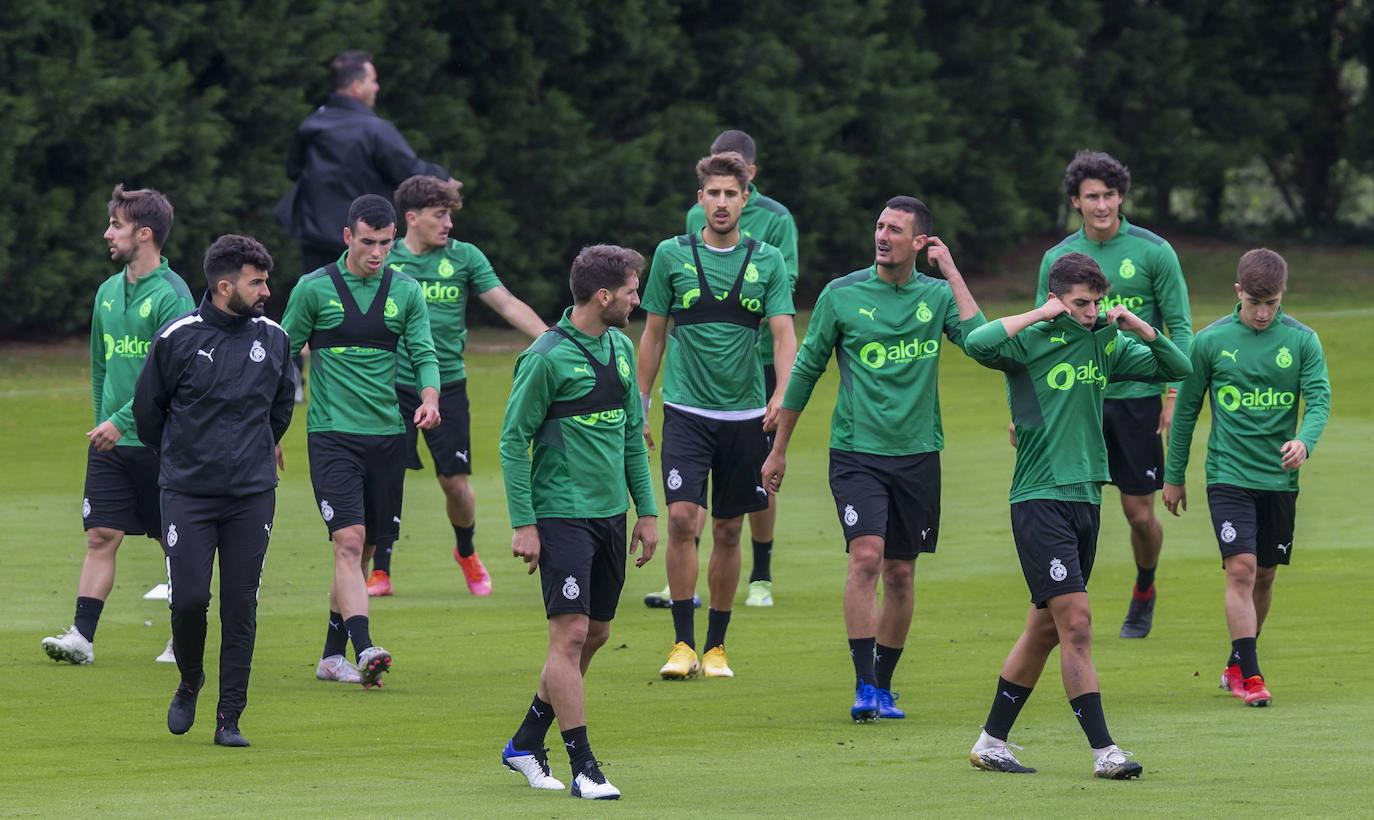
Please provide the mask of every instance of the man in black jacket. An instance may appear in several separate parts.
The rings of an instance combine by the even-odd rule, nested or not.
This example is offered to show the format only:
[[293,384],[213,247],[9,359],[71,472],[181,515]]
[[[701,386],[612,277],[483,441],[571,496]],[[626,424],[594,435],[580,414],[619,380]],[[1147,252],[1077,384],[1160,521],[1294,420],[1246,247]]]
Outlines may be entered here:
[[199,308],[162,326],[153,340],[135,387],[133,411],[140,439],[160,452],[161,508],[169,576],[172,633],[181,681],[168,710],[167,723],[172,734],[185,734],[194,723],[196,700],[205,679],[203,662],[214,557],[219,550],[221,623],[220,694],[214,743],[227,746],[248,746],[237,725],[244,708],[256,630],[257,595],[275,508],[276,468],[283,466],[279,442],[291,420],[294,403],[288,336],[281,326],[264,316],[272,259],[264,247],[251,237],[228,235],[218,238],[205,254],[204,269],[209,288]]

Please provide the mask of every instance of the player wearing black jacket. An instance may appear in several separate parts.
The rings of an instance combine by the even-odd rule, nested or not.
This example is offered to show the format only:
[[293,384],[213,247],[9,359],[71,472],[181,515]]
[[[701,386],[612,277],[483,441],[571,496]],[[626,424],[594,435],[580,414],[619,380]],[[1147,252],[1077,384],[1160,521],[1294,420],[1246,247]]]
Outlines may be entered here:
[[160,452],[161,507],[169,576],[172,633],[181,680],[167,713],[168,729],[183,735],[194,723],[196,700],[205,678],[203,661],[214,556],[219,551],[221,624],[220,694],[214,743],[229,746],[248,746],[236,724],[244,708],[256,630],[257,595],[275,507],[276,468],[282,466],[279,442],[290,422],[294,404],[288,337],[282,327],[264,316],[272,259],[263,246],[249,237],[229,235],[218,238],[206,253],[204,266],[209,289],[199,308],[163,326],[155,336],[134,390],[133,411],[140,439]]

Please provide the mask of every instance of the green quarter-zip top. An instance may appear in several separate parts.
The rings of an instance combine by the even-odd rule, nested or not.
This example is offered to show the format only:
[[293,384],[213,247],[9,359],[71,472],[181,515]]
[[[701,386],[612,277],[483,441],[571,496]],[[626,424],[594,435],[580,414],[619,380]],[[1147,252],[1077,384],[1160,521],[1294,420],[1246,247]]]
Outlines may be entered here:
[[[391,270],[408,275],[419,282],[428,309],[430,330],[438,362],[441,384],[448,384],[465,378],[466,308],[471,297],[502,285],[486,256],[475,245],[450,238],[445,246],[417,256],[401,240],[394,243],[385,262]],[[397,382],[414,387],[415,373],[406,347],[402,344],[398,349]]]

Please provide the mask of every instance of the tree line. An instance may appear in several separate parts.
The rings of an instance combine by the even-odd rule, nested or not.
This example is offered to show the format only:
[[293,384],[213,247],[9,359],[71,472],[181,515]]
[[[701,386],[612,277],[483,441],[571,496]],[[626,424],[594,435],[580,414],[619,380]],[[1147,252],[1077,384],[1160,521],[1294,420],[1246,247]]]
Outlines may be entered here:
[[1242,173],[1259,180],[1278,205],[1272,228],[1332,238],[1365,212],[1356,187],[1374,168],[1374,106],[1367,92],[1374,37],[1368,0],[924,0],[758,0],[745,4],[692,0],[524,0],[518,2],[216,0],[212,3],[15,0],[0,7],[0,221],[0,272],[10,307],[0,315],[0,338],[84,330],[95,285],[113,272],[100,239],[113,184],[161,189],[173,200],[177,220],[164,253],[198,294],[202,251],[220,233],[249,233],[273,250],[278,287],[301,273],[298,248],[275,221],[271,209],[288,188],[284,158],[294,127],[328,94],[327,61],[349,47],[372,51],[381,77],[377,111],[397,124],[419,154],[464,179],[467,207],[456,215],[455,235],[482,246],[506,284],[546,316],[566,300],[567,265],[582,244],[611,241],[650,253],[660,239],[678,233],[695,192],[694,163],[723,128],[743,128],[758,140],[759,189],[789,206],[799,224],[802,274],[798,302],[806,305],[824,280],[870,261],[872,220],[888,196],[908,192],[931,204],[938,233],[966,260],[988,259],[1026,236],[1050,233],[1063,221],[1062,168],[1081,146],[1106,149],[1130,165],[1136,184],[1127,208],[1144,222],[1227,232],[1242,225],[1234,194]]

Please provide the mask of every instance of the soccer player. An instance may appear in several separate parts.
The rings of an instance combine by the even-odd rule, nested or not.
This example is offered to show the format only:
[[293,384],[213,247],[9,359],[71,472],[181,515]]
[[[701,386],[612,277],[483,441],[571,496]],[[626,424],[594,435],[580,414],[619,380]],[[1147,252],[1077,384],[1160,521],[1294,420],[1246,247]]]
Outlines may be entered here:
[[1119,779],[1139,776],[1142,769],[1113,743],[1104,716],[1097,674],[1091,659],[1091,615],[1086,588],[1094,561],[1100,516],[1101,486],[1108,478],[1106,449],[1102,432],[1103,398],[1108,382],[1125,379],[1159,382],[1184,378],[1190,371],[1188,359],[1174,344],[1120,303],[1107,311],[1105,321],[1099,319],[1100,306],[1110,285],[1095,261],[1082,253],[1068,253],[1050,267],[1048,300],[1032,311],[990,322],[970,334],[965,350],[984,366],[1004,371],[1018,446],[1010,493],[1012,534],[1032,600],[1024,630],[1004,663],[985,727],[969,756],[973,767],[990,771],[1034,772],[1018,763],[1007,742],[1011,727],[1039,678],[1051,651],[1058,645],[1064,690],[1092,749],[1097,777]]
[[[1057,258],[1073,251],[1093,257],[1113,287],[1102,308],[1124,306],[1154,325],[1167,329],[1173,343],[1187,355],[1193,338],[1187,289],[1176,253],[1163,238],[1130,222],[1119,212],[1131,184],[1129,169],[1106,153],[1080,150],[1065,171],[1064,188],[1071,205],[1082,217],[1083,227],[1046,252],[1040,268],[1037,305],[1047,299],[1049,270]],[[1164,452],[1160,434],[1168,434],[1178,384],[1169,385],[1161,404],[1159,385],[1141,382],[1110,384],[1102,412],[1110,478],[1119,490],[1122,510],[1128,523],[1137,573],[1127,614],[1120,631],[1121,638],[1144,638],[1150,633],[1157,594],[1154,582],[1163,540],[1162,526],[1155,510],[1155,492],[1162,487]]]
[[161,504],[169,578],[171,619],[180,682],[167,712],[167,726],[173,734],[185,734],[194,723],[197,698],[206,678],[203,664],[212,573],[216,550],[219,554],[221,639],[219,696],[214,744],[235,747],[249,746],[237,724],[244,709],[255,639],[257,598],[275,509],[276,467],[281,464],[280,442],[295,408],[289,341],[282,327],[264,316],[272,258],[261,244],[249,237],[230,235],[217,238],[203,259],[208,291],[198,309],[162,327],[154,340],[134,391],[133,410],[140,437],[161,454]]
[[[318,679],[362,683],[366,689],[380,684],[380,676],[391,668],[391,655],[371,640],[364,572],[376,548],[392,545],[399,533],[405,463],[405,430],[396,395],[397,346],[404,343],[420,387],[420,404],[413,414],[414,425],[423,430],[439,424],[439,372],[421,285],[411,277],[383,266],[396,234],[394,209],[386,197],[369,194],[354,200],[343,235],[347,249],[337,261],[302,277],[290,298],[283,322],[295,354],[308,342],[312,350],[311,395],[307,426],[311,480],[317,504],[333,544],[334,569],[330,595],[330,617],[323,655],[315,673]],[[351,639],[358,661],[356,669],[343,655]]]
[[[781,251],[791,290],[794,292],[799,273],[796,224],[788,209],[779,202],[760,193],[754,182],[756,174],[756,147],[751,135],[739,130],[727,130],[719,135],[709,148],[712,154],[734,151],[740,154],[748,165],[749,184],[747,202],[741,213],[739,224],[742,235],[771,245]],[[777,508],[777,496],[770,494],[768,509],[748,514],[753,560],[745,604],[749,606],[769,606],[773,605],[771,563]],[[773,338],[767,322],[760,325],[758,352],[763,366],[765,395],[772,395],[776,387],[776,374],[773,357]],[[688,234],[703,231],[707,221],[704,208],[697,202],[686,214],[686,230]],[[665,587],[663,591],[646,597],[647,606],[669,607],[670,591]],[[771,448],[772,436],[767,434],[767,446]]]
[[[707,677],[733,677],[723,645],[741,569],[739,545],[743,515],[767,508],[767,493],[761,485],[760,469],[768,451],[762,430],[773,430],[795,355],[791,290],[781,253],[772,246],[743,236],[738,223],[749,196],[748,165],[738,153],[729,152],[705,157],[697,163],[698,200],[709,216],[703,230],[664,240],[656,249],[642,305],[648,314],[641,341],[638,382],[646,417],[645,439],[653,447],[647,420],[648,397],[668,347],[663,389],[664,412],[662,466],[669,512],[667,567],[676,642],[659,674],[668,679],[689,678],[704,670]],[[699,570],[695,540],[701,511],[707,504],[708,473],[710,477],[713,546],[708,571],[710,597],[707,634],[701,662],[695,650],[693,597]],[[778,387],[766,398],[756,350],[759,322],[766,318],[773,334]],[[666,345],[668,317],[674,319],[673,345]]]
[[640,437],[642,409],[636,395],[633,345],[622,330],[636,304],[643,257],[633,250],[602,244],[582,249],[571,267],[570,284],[574,305],[517,359],[500,441],[500,455],[513,534],[512,553],[539,570],[549,630],[549,648],[537,691],[521,725],[502,751],[502,761],[540,790],[564,788],[549,770],[544,739],[555,714],[570,758],[573,796],[591,799],[618,799],[621,792],[604,777],[588,743],[582,682],[594,654],[606,642],[625,578],[627,486],[639,515],[629,539],[629,554],[642,546],[635,566],[644,566],[657,547],[657,513],[644,442]]
[[[931,234],[932,218],[924,203],[907,195],[890,198],[876,221],[874,265],[831,281],[821,292],[793,367],[772,450],[762,470],[765,487],[775,492],[781,487],[791,433],[833,351],[842,375],[831,424],[830,484],[849,554],[844,600],[845,620],[856,677],[855,700],[850,715],[857,722],[906,717],[896,705],[891,681],[908,633],[914,606],[914,564],[918,553],[936,551],[940,510],[940,451],[943,447],[937,380],[941,333],[961,348],[969,332],[986,322],[944,243]],[[944,281],[915,272],[915,259],[923,247]],[[882,577],[884,592],[880,610],[876,583]]]
[[173,206],[163,194],[153,189],[126,190],[122,184],[115,186],[108,204],[109,224],[104,236],[112,260],[125,266],[99,287],[93,307],[91,333],[91,372],[95,427],[86,434],[89,442],[82,514],[88,548],[79,579],[74,622],[63,634],[43,638],[41,646],[51,659],[80,665],[94,662],[93,643],[104,603],[114,584],[117,551],[127,533],[159,540],[162,529],[159,508],[157,455],[142,443],[135,428],[132,404],[135,383],[156,330],[168,321],[196,307],[185,282],[171,270],[160,251],[173,224]]
[[[1291,563],[1299,467],[1311,456],[1329,415],[1330,389],[1321,343],[1316,333],[1281,310],[1287,279],[1287,264],[1279,254],[1265,248],[1246,252],[1239,261],[1235,289],[1239,301],[1234,312],[1199,331],[1192,352],[1193,371],[1179,391],[1163,495],[1165,508],[1176,516],[1187,507],[1185,475],[1194,428],[1204,396],[1210,396],[1212,412],[1206,463],[1207,499],[1226,575],[1225,614],[1232,643],[1221,686],[1251,706],[1267,706],[1272,699],[1259,667],[1256,643],[1271,604],[1277,565]],[[1298,428],[1298,397],[1305,408]]]
[[[446,512],[457,542],[453,554],[463,571],[470,593],[481,596],[491,594],[490,576],[474,548],[475,498],[468,476],[471,471],[469,411],[463,355],[466,342],[465,310],[471,293],[475,293],[515,328],[536,339],[547,327],[534,311],[502,285],[485,256],[475,245],[450,238],[453,211],[463,207],[457,187],[431,176],[417,175],[406,179],[394,192],[395,207],[406,223],[406,235],[393,245],[386,262],[389,268],[416,278],[424,292],[440,371],[440,412],[444,423],[423,432],[439,483],[445,495]],[[417,451],[417,430],[411,420],[420,403],[413,369],[402,345],[398,350],[397,393],[402,417],[406,422],[406,453],[410,469],[421,469]],[[391,546],[376,552],[367,586],[369,595],[391,595],[392,589],[390,574]]]

